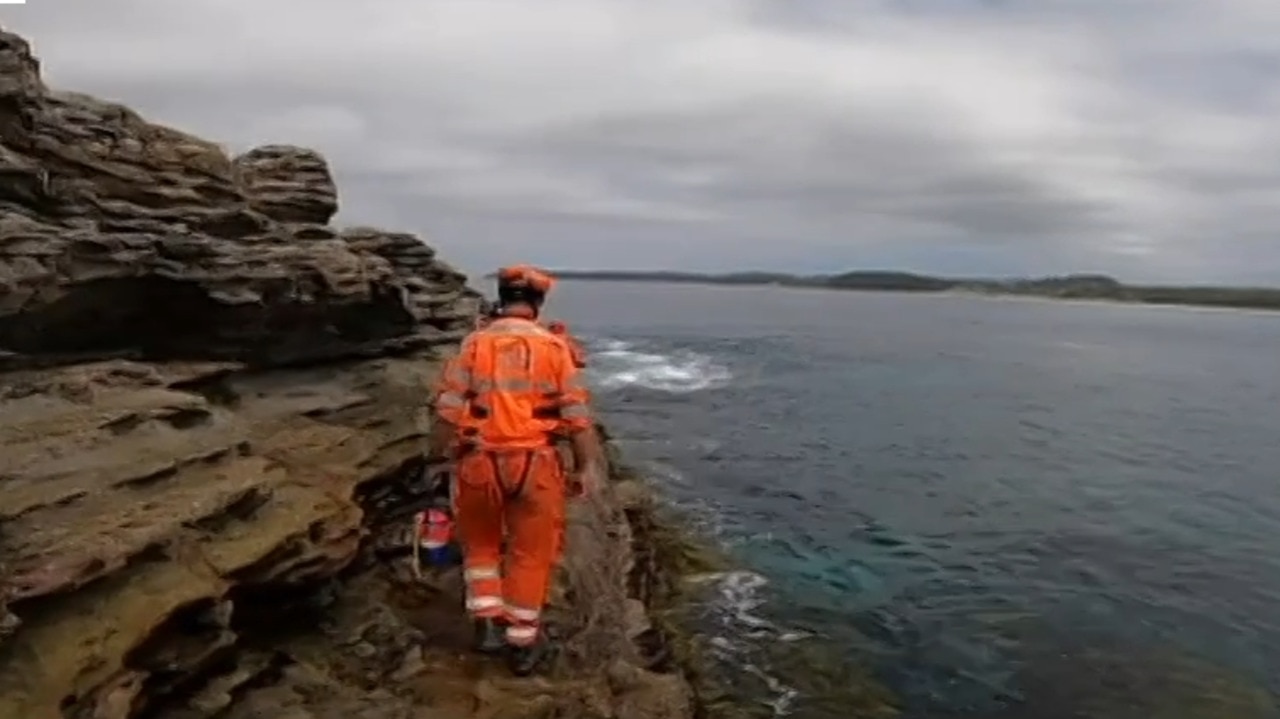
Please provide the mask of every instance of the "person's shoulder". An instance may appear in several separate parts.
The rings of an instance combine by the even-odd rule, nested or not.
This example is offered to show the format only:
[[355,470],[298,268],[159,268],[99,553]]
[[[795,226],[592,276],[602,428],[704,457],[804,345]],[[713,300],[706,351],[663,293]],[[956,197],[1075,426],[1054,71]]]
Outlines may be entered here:
[[547,348],[557,354],[572,355],[573,353],[572,341],[569,337],[550,331],[549,328],[542,328],[547,331],[540,337]]
[[579,343],[565,322],[560,320],[554,320],[546,323],[546,328],[550,333],[558,338],[565,344],[571,348]]
[[457,357],[464,358],[470,355],[470,353],[492,336],[491,327],[488,323],[474,328],[463,336],[459,343]]
[[482,328],[474,330],[467,337],[474,337],[477,343],[481,343],[491,338],[508,337],[515,335],[522,336],[528,340],[559,348],[566,345],[564,338],[537,321],[520,317],[502,317],[494,320]]
[[571,340],[575,339],[574,334],[566,322],[562,320],[553,320],[546,323],[546,326],[549,331],[554,334]]

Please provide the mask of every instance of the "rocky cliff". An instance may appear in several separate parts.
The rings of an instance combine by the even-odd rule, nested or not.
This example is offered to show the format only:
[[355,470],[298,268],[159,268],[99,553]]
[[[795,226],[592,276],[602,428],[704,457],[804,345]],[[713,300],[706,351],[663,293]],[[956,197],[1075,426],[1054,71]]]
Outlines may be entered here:
[[482,301],[459,274],[413,235],[328,226],[339,201],[325,160],[313,151],[283,146],[262,147],[233,158],[210,142],[147,121],[124,106],[47,88],[25,40],[0,31],[0,717],[28,719],[411,717],[686,717],[694,712],[689,688],[645,610],[667,592],[648,534],[653,529],[643,490],[627,482],[574,509],[554,607],[563,649],[548,677],[518,681],[467,653],[458,577],[449,573],[416,583],[401,558],[406,504],[413,496],[425,431],[423,395],[439,364],[470,325]]

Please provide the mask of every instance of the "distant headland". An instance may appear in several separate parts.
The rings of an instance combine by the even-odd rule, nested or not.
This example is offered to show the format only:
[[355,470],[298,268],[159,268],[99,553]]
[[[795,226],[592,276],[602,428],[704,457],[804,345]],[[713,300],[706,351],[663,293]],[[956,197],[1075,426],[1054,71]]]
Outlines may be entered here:
[[1178,305],[1280,310],[1280,288],[1185,285],[1143,285],[1127,284],[1107,275],[1095,274],[1079,274],[1034,278],[994,279],[953,278],[896,271],[853,271],[831,275],[800,275],[758,271],[717,274],[670,271],[560,270],[552,273],[559,278],[574,280],[757,286],[769,285],[838,290],[921,292],[958,292],[986,295],[1028,296],[1061,299],[1097,300],[1162,305]]

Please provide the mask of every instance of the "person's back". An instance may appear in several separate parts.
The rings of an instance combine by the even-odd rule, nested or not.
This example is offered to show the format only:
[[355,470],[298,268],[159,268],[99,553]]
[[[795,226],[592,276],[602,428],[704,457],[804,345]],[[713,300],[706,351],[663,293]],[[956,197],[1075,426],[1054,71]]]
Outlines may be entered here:
[[499,317],[465,338],[455,371],[472,380],[463,391],[467,411],[458,415],[456,423],[461,441],[485,450],[528,449],[546,445],[560,435],[565,421],[587,416],[584,393],[575,376],[576,362],[566,341],[531,319],[519,317]]

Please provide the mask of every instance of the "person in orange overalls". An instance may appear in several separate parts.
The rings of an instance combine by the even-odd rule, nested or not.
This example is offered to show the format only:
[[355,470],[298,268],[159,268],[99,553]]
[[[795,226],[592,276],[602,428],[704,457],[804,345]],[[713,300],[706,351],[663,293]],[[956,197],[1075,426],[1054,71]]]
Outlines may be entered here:
[[[586,359],[587,353],[582,345],[569,331],[566,324],[562,321],[557,320],[547,323],[547,329],[553,333],[564,338],[574,359],[575,366],[579,369],[584,369],[587,365]],[[499,305],[493,312],[480,315],[475,322],[474,329],[480,329],[486,326],[495,319],[501,316],[502,310]]]
[[[536,268],[521,266],[500,270],[498,291],[501,312],[465,337],[458,355],[445,365],[434,404],[437,415],[431,433],[429,456],[439,457],[454,448],[454,502],[457,536],[462,549],[468,611],[475,623],[477,649],[490,654],[507,647],[512,671],[521,677],[533,672],[545,654],[547,643],[540,622],[562,546],[566,496],[591,490],[598,482],[601,452],[588,404],[589,394],[581,382],[574,354],[563,336],[554,333],[536,321],[554,279]],[[556,443],[567,437],[575,462],[573,474],[566,474]]]
[[558,335],[565,339],[566,343],[569,348],[572,355],[575,366],[579,369],[583,369],[587,366],[586,359],[586,354],[585,350],[579,341],[569,333],[567,326],[563,321],[554,321],[547,325],[548,329],[554,334]]

